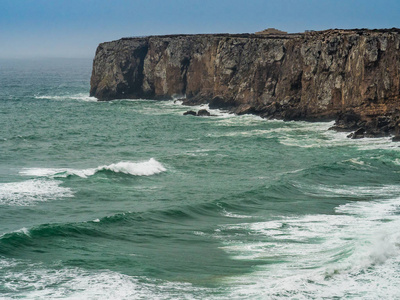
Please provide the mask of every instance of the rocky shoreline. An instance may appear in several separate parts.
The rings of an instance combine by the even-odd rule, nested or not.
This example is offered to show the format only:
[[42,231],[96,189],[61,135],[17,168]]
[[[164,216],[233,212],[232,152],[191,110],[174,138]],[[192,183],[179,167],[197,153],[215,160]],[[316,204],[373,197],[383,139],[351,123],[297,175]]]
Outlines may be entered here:
[[297,34],[221,34],[153,36],[136,38],[125,38],[115,41],[103,43],[98,46],[93,64],[90,95],[102,101],[127,98],[166,99],[182,96],[184,105],[210,104],[210,108],[222,108],[238,114],[252,113],[267,118],[316,121],[325,120],[337,120],[333,129],[352,132],[353,138],[399,135],[400,111],[400,29],[393,28],[378,30],[357,29],[351,30],[330,30]]

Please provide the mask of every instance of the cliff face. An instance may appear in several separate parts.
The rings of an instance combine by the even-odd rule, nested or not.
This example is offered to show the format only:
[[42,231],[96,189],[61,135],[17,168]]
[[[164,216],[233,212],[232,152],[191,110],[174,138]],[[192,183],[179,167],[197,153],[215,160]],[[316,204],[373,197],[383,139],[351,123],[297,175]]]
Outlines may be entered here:
[[167,99],[176,96],[186,97],[185,104],[209,103],[213,107],[226,108],[238,113],[252,113],[274,118],[315,120],[324,119],[337,119],[337,128],[350,129],[364,128],[366,135],[384,135],[396,131],[400,113],[400,31],[396,29],[386,30],[332,30],[294,35],[188,35],[131,38],[100,44],[94,59],[90,94],[101,100],[132,98]]

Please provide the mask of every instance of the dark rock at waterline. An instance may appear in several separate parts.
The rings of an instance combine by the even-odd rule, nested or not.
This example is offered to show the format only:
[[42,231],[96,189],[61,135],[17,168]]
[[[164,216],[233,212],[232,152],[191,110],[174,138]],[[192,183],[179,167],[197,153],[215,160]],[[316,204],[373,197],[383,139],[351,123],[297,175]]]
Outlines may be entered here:
[[191,110],[184,112],[183,115],[187,115],[200,116],[211,116],[211,113],[205,109],[202,109],[200,110],[196,113],[195,111]]
[[353,110],[350,110],[339,114],[337,118],[336,119],[334,129],[338,131],[353,131],[359,129],[365,122],[361,120],[361,116],[359,114],[354,112]]
[[363,138],[365,137],[364,132],[365,134],[365,130],[364,128],[360,128],[358,129],[354,132],[348,135],[347,137],[353,139],[358,139]]
[[397,123],[395,129],[395,134],[393,138],[392,139],[393,142],[400,142],[400,123]]
[[342,126],[335,125],[327,129],[330,130],[331,130],[339,132],[348,132],[352,131],[347,128]]
[[195,111],[191,110],[184,112],[183,115],[191,115],[196,116],[197,114]]
[[210,112],[205,109],[202,109],[197,112],[197,116],[211,116]]

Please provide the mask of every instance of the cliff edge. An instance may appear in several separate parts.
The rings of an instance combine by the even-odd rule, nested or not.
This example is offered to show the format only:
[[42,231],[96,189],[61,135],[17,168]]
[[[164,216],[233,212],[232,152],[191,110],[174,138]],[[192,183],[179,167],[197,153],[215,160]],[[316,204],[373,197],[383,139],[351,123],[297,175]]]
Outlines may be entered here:
[[169,99],[173,97],[185,97],[184,104],[209,103],[211,107],[225,108],[239,114],[252,113],[265,117],[292,120],[336,120],[336,130],[357,130],[359,136],[384,136],[398,132],[400,114],[400,30],[394,28],[379,30],[356,29],[352,30],[330,30],[300,34],[249,34],[179,35],[126,38],[100,44],[97,49],[93,64],[90,95],[102,100],[137,98],[158,99]]

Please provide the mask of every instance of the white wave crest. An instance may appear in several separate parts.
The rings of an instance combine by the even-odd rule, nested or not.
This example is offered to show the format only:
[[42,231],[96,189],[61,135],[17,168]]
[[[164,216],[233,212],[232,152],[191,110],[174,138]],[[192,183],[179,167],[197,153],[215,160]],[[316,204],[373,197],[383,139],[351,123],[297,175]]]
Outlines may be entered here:
[[157,174],[166,171],[166,168],[159,162],[153,158],[149,160],[144,162],[134,162],[124,161],[113,164],[100,166],[96,168],[81,169],[59,168],[30,168],[20,171],[21,175],[31,176],[46,177],[66,177],[72,175],[78,176],[84,178],[91,176],[101,171],[109,171],[117,173],[122,173],[137,176],[149,176]]
[[205,292],[209,289],[194,286],[188,283],[161,281],[163,280],[153,280],[143,277],[126,275],[111,271],[92,272],[77,268],[58,268],[54,270],[45,268],[40,264],[33,264],[24,267],[22,272],[20,268],[23,262],[13,261],[13,263],[3,264],[7,270],[6,275],[0,278],[0,283],[4,288],[2,289],[3,295],[12,298],[45,299],[159,299],[202,299],[206,298]]
[[38,99],[56,100],[60,101],[61,100],[76,100],[88,102],[97,102],[97,100],[95,97],[91,97],[87,94],[83,93],[77,93],[79,94],[67,95],[48,95],[36,96],[33,98]]
[[37,202],[41,202],[60,198],[69,197],[74,197],[70,188],[60,187],[61,181],[49,180],[43,180],[36,179],[19,182],[0,183],[0,205],[21,206],[26,206],[31,205]]
[[122,173],[127,174],[138,176],[148,176],[158,174],[162,172],[166,171],[166,168],[160,163],[153,158],[152,157],[149,161],[136,163],[130,162],[121,162],[105,166],[101,166],[95,169],[97,173],[97,171],[106,170],[118,173]]
[[95,168],[91,169],[86,169],[78,170],[80,169],[60,168],[27,168],[20,171],[19,174],[26,176],[45,177],[49,177],[53,178],[56,177],[61,178],[66,177],[71,175],[75,175],[83,178],[87,178],[87,177],[92,175],[95,174]]
[[[29,231],[30,230],[25,227],[21,228],[17,230],[10,232],[5,232],[1,234],[0,233],[0,238],[1,238],[5,235],[11,233],[16,233],[20,235],[25,235],[30,237],[31,236]],[[0,268],[1,270],[1,266],[0,264]]]
[[[323,214],[285,217],[271,221],[221,226],[215,233],[215,238],[222,239],[225,245],[221,248],[237,260],[260,260],[280,262],[258,267],[254,273],[232,279],[233,292],[238,298],[275,299],[287,298],[306,299],[331,299],[335,298],[376,299],[396,299],[398,295],[398,267],[400,263],[400,234],[398,230],[400,223],[400,198],[396,197],[384,200],[353,202],[336,207],[336,214],[327,215]],[[377,198],[379,189],[385,194],[397,195],[398,188],[390,185],[380,188],[370,188],[368,194],[375,193]],[[252,236],[251,241],[238,243],[231,238],[239,232]],[[344,187],[339,192],[344,193]]]

